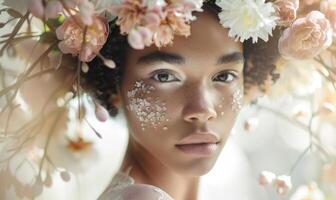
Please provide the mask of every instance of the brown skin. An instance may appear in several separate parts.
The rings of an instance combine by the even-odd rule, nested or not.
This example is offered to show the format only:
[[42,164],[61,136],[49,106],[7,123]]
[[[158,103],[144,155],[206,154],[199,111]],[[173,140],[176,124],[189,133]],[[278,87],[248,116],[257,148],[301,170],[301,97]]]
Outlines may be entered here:
[[[242,54],[242,44],[228,37],[228,30],[221,26],[215,14],[206,11],[197,15],[198,19],[191,24],[191,35],[187,37],[175,37],[172,45],[159,50],[153,46],[140,50],[131,50],[128,55],[128,61],[125,67],[125,74],[120,85],[120,97],[129,127],[130,138],[126,156],[121,169],[123,171],[132,166],[130,174],[134,179],[136,183],[150,184],[161,188],[176,200],[197,199],[199,177],[205,174],[211,170],[225,144],[239,111],[232,108],[233,100],[233,93],[239,89],[243,95],[243,59],[226,59],[225,63],[218,64],[218,59],[223,56],[237,52]],[[134,112],[127,109],[130,100],[126,93],[134,88],[134,83],[140,80],[146,84],[155,88],[151,93],[138,98],[158,98],[161,103],[165,103],[166,111],[166,117],[169,121],[163,120],[156,126],[146,125],[145,131],[141,129],[140,123]],[[178,149],[175,145],[197,130],[202,131],[210,131],[218,135],[220,139],[219,147],[212,156],[203,157],[186,154]],[[184,62],[179,62],[156,60],[148,60],[142,63],[138,62],[140,58],[156,51],[173,54],[184,58]],[[171,82],[160,82],[158,76],[161,81],[168,77]],[[158,69],[164,69],[169,71],[157,72]],[[161,74],[156,77],[152,74]]]

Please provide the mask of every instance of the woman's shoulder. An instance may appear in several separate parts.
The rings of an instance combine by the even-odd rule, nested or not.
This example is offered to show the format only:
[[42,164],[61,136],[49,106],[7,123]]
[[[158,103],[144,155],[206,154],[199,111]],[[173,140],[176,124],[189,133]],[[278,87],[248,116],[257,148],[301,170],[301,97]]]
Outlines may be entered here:
[[115,190],[105,196],[105,198],[100,198],[100,200],[152,200],[173,200],[168,194],[161,189],[155,186],[146,184],[133,184],[118,190]]
[[115,176],[110,184],[103,193],[98,199],[101,200],[173,200],[173,198],[168,195],[168,194],[158,187],[152,185],[146,184],[135,184],[133,178],[129,176],[125,173],[120,172],[115,175]]

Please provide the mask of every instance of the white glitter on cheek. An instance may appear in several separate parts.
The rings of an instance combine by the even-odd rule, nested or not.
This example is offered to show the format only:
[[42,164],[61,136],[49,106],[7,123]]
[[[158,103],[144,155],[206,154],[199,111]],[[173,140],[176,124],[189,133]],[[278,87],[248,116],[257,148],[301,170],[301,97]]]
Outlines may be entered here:
[[232,102],[231,106],[232,110],[237,112],[237,111],[241,110],[242,106],[242,100],[243,96],[241,92],[241,90],[237,90],[233,93],[232,98]]
[[132,89],[127,92],[127,95],[129,100],[129,104],[127,107],[127,109],[133,112],[136,116],[141,125],[142,130],[145,130],[146,127],[150,126],[156,129],[162,122],[167,121],[166,116],[166,112],[167,108],[165,107],[165,103],[161,102],[158,98],[153,98],[148,96],[156,89],[152,86],[147,85],[142,81],[136,81]]

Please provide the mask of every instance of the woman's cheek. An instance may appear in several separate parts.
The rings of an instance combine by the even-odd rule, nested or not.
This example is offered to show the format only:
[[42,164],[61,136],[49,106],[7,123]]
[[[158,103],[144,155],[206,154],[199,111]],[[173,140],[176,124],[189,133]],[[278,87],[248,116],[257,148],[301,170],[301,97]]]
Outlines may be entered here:
[[220,98],[219,102],[216,106],[216,111],[219,116],[227,116],[228,112],[234,113],[238,113],[241,109],[243,105],[243,89],[242,91],[241,87],[232,87],[232,88],[223,90],[224,89],[221,89],[219,98]]
[[144,80],[140,80],[135,82],[131,88],[127,92],[127,98],[128,102],[126,108],[132,115],[140,125],[142,131],[145,131],[149,129],[155,129],[161,128],[164,130],[168,129],[164,124],[169,121],[168,115],[167,114],[167,110],[166,103],[161,100],[159,96],[156,95],[157,91],[157,88],[150,84],[146,84]]
[[231,98],[232,98],[231,107],[232,111],[237,112],[239,112],[241,110],[243,103],[243,93],[241,89],[238,89],[234,91]]

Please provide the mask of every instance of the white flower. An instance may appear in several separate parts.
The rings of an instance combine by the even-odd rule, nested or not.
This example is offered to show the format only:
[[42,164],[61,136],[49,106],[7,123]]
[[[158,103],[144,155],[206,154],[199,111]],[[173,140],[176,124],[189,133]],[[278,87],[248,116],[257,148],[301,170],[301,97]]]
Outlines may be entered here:
[[266,171],[262,171],[259,176],[259,183],[262,187],[263,186],[269,185],[273,183],[276,177],[276,175],[272,172]]
[[218,15],[220,19],[220,23],[226,28],[230,28],[229,36],[235,38],[241,42],[250,38],[253,38],[253,43],[257,42],[259,38],[267,42],[270,34],[272,37],[272,31],[276,25],[276,21],[277,17],[271,15],[275,12],[272,3],[265,3],[265,0],[216,0],[217,5],[223,9]]
[[290,200],[303,200],[307,199],[318,200],[323,200],[325,199],[325,195],[323,193],[319,188],[317,184],[314,182],[311,183],[307,185],[303,185],[299,187],[295,193],[291,196]]

